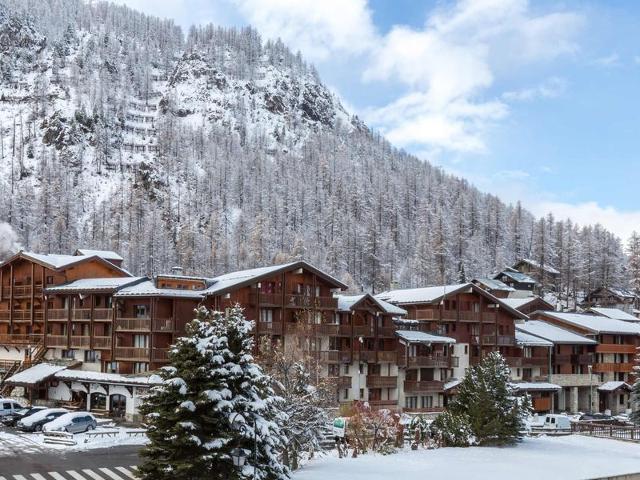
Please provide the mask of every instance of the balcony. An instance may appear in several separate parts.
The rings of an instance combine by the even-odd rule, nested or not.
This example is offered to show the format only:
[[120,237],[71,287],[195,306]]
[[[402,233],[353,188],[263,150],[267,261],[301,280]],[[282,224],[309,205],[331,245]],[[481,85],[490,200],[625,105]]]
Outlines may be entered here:
[[46,343],[48,347],[60,347],[67,348],[68,344],[68,339],[67,335],[46,335]]
[[636,354],[636,346],[632,345],[616,344],[600,344],[595,347],[596,353],[601,353],[606,354],[608,353],[613,354],[617,353],[622,354]]
[[405,393],[419,393],[426,392],[424,393],[435,392],[442,392],[444,388],[444,382],[432,380],[433,381],[410,381],[408,380],[404,382],[404,389]]
[[353,336],[373,337],[374,335],[374,327],[371,325],[354,325],[353,328]]
[[386,337],[393,338],[395,335],[396,328],[394,327],[378,327],[377,332],[378,336],[381,337]]
[[154,318],[152,322],[153,326],[153,332],[165,332],[170,333],[174,331],[174,323],[172,319],[168,318]]
[[[29,285],[13,285],[13,298],[30,298],[32,295],[32,287]],[[33,290],[34,296],[42,296],[42,286],[36,286]],[[3,298],[5,297],[10,298],[10,289],[5,287],[3,290]]]
[[595,356],[592,352],[588,354],[582,354],[572,355],[571,358],[571,363],[575,364],[586,365],[591,365],[595,363]]
[[129,331],[133,332],[140,331],[147,332],[151,330],[151,318],[117,318],[115,325],[116,331]]
[[338,335],[340,325],[336,324],[317,324],[315,327],[316,333],[320,335],[329,335],[333,336]]
[[48,321],[67,321],[69,317],[69,310],[67,309],[48,309],[47,311],[47,315]]
[[8,310],[3,310],[1,311],[0,312],[0,321],[9,321],[10,317],[10,314]]
[[368,375],[366,378],[366,386],[369,388],[397,388],[397,376],[384,376]]
[[398,408],[398,401],[396,400],[369,400],[368,402],[371,408],[376,409],[391,409]]
[[73,309],[72,312],[72,320],[75,321],[81,321],[86,322],[91,321],[91,309],[89,308],[85,308],[81,309]]
[[354,359],[358,359],[360,362],[369,363],[375,363],[376,361],[377,355],[377,351],[373,350],[373,351],[364,350],[362,351],[354,352]]
[[341,376],[337,378],[337,387],[343,389],[352,388],[352,377],[348,376]]
[[126,347],[116,347],[114,353],[115,359],[122,361],[149,361],[150,349],[148,348]]
[[337,299],[333,297],[327,297],[317,296],[319,297],[304,295],[296,295],[286,295],[285,298],[286,306],[290,308],[311,309],[337,309]]
[[320,351],[312,352],[312,356],[318,360],[318,361],[322,362],[339,363],[340,352],[336,350],[330,350],[328,351]]
[[88,349],[90,348],[90,337],[88,336],[71,336],[71,340],[70,345],[71,348]]
[[412,357],[408,357],[407,367],[421,367],[444,368],[451,368],[452,364],[451,359],[453,357],[437,356],[414,356]]
[[169,358],[168,353],[168,347],[164,348],[153,348],[152,351],[152,360],[156,362],[168,362]]
[[113,309],[109,308],[94,308],[93,313],[93,317],[94,321],[111,321],[113,317]]
[[283,328],[281,322],[257,322],[257,330],[259,334],[282,335]]
[[41,310],[34,310],[33,313],[29,310],[14,310],[12,313],[12,318],[14,323],[30,323],[32,320],[37,321],[43,321],[44,317],[44,312]]
[[596,373],[621,372],[631,373],[634,367],[634,363],[601,363],[593,365],[593,372]]
[[483,335],[482,340],[484,345],[510,346],[514,346],[516,343],[514,336],[502,335],[494,336],[496,335]]
[[340,349],[339,354],[340,363],[352,363],[353,357],[351,350],[341,350]]
[[570,354],[554,354],[553,357],[553,363],[557,365],[560,364],[569,364],[571,363],[572,355]]
[[283,301],[283,297],[282,293],[251,293],[249,301],[251,305],[262,306],[282,306]]
[[389,362],[396,363],[397,361],[398,356],[398,352],[394,350],[395,351],[378,351],[378,362]]
[[6,346],[23,345],[37,345],[43,342],[43,334],[0,334],[0,345]]
[[547,366],[548,364],[548,357],[522,357],[521,361],[521,365],[524,367],[533,366]]
[[352,336],[352,326],[347,324],[340,324],[338,328],[338,333],[336,333],[340,336]]
[[93,339],[93,348],[96,349],[111,349],[112,341],[112,337],[110,336],[94,336]]

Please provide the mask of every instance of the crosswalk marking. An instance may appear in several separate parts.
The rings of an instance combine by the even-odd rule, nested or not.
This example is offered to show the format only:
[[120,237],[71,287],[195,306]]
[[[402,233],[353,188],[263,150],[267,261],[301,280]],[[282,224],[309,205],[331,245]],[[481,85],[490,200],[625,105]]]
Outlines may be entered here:
[[34,480],[46,480],[46,478],[40,474],[38,473],[32,473],[31,476],[32,478],[33,476]]
[[77,472],[73,470],[69,470],[65,472],[76,480],[86,480],[86,478]]
[[6,477],[2,476],[0,476],[0,480],[7,480]]
[[100,468],[99,470],[104,473],[108,476],[114,480],[124,480],[122,477],[116,474],[109,469],[107,468]]
[[17,480],[28,480],[22,475],[14,475],[14,479]]
[[85,468],[82,472],[90,477],[95,480],[105,480],[104,477],[101,476],[92,470],[86,469]]
[[49,477],[50,476],[55,480],[67,480],[60,474],[56,472],[48,472]]
[[129,470],[123,467],[115,467],[115,469],[122,473],[130,478],[135,480],[136,478]]

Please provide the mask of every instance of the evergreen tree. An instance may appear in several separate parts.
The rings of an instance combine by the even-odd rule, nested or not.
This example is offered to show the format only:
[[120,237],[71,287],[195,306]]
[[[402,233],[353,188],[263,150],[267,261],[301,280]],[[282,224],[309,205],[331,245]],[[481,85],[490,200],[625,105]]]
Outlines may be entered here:
[[[273,480],[287,478],[288,471],[279,460],[279,455],[287,441],[279,428],[286,418],[281,412],[281,399],[275,395],[270,386],[271,381],[254,362],[252,355],[253,341],[250,335],[252,324],[243,317],[241,309],[235,307],[227,316],[218,312],[210,312],[203,307],[197,311],[196,318],[187,328],[188,335],[178,340],[169,353],[170,366],[162,370],[163,385],[154,388],[140,409],[148,423],[149,444],[141,452],[143,462],[138,469],[140,478],[147,480],[234,479],[252,478],[256,467],[256,479]],[[247,462],[242,470],[235,470],[230,454],[237,447],[246,452]]]
[[628,259],[629,274],[631,282],[631,286],[636,294],[640,296],[640,234],[634,231],[628,241],[627,247]]
[[[441,436],[459,446],[467,438],[479,445],[501,445],[514,443],[521,440],[524,420],[530,411],[530,403],[528,397],[515,397],[514,388],[510,382],[510,369],[499,352],[490,352],[481,363],[468,369],[458,389],[458,394],[448,408],[448,414],[435,425],[443,430]],[[467,434],[471,431],[472,437]]]

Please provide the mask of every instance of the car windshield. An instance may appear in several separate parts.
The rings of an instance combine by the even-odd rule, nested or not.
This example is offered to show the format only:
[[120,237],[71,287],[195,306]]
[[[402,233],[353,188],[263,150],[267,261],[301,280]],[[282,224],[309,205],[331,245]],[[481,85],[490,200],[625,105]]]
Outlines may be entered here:
[[20,409],[15,412],[16,414],[23,415],[29,412],[31,410],[28,408],[24,408]]

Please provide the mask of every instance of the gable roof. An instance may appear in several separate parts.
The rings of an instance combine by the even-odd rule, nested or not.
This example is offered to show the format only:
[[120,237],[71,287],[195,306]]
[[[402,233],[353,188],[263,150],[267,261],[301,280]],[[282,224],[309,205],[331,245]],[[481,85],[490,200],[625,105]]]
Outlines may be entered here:
[[159,297],[180,298],[184,298],[196,300],[203,300],[205,290],[174,289],[166,288],[157,288],[155,282],[147,278],[143,279],[145,280],[124,287],[118,290],[113,296],[114,298],[135,297]]
[[628,289],[624,288],[606,287],[601,287],[592,291],[588,296],[596,294],[602,291],[606,291],[615,296],[621,298],[636,298],[636,294],[632,291]]
[[634,322],[640,322],[640,318],[634,316],[620,309],[612,308],[592,307],[587,310],[588,312],[592,312],[598,315],[613,319]]
[[552,347],[553,343],[550,341],[545,339],[518,329],[517,328],[515,332],[516,344],[519,346],[533,346]]
[[549,310],[553,310],[555,308],[542,298],[538,296],[532,296],[528,297],[511,297],[499,299],[504,303],[508,305],[517,310],[526,306],[530,304],[538,301],[542,302],[548,306]]
[[496,297],[489,292],[472,283],[463,284],[407,289],[393,290],[380,293],[374,297],[398,305],[425,304],[437,304],[443,299],[451,295],[467,291],[473,291],[487,298],[492,302],[498,304],[517,318],[526,319],[526,315],[503,302],[502,299]]
[[547,273],[554,275],[558,275],[561,273],[557,269],[550,265],[546,264],[545,263],[543,267],[538,261],[531,259],[527,258],[523,258],[518,261],[514,264],[513,268],[523,263],[528,264],[528,265],[537,269],[541,269]]
[[555,344],[573,344],[594,345],[598,343],[595,340],[591,339],[550,323],[540,320],[528,320],[525,322],[515,323],[516,333],[519,331],[553,342]]
[[46,288],[44,292],[53,294],[83,292],[113,292],[126,287],[148,280],[147,277],[108,277],[104,278],[95,278],[81,279],[65,284]]
[[406,315],[407,311],[401,308],[379,299],[367,293],[368,294],[352,295],[335,295],[338,301],[338,311],[347,312],[352,310],[367,298],[379,306],[381,310],[388,314],[401,315]]
[[518,283],[531,284],[537,284],[536,280],[526,274],[517,271],[513,271],[509,269],[506,269],[494,276],[494,279],[499,279],[503,275],[507,276],[513,280]]
[[432,344],[455,344],[456,342],[455,338],[432,334],[420,331],[406,330],[397,330],[395,333],[401,342],[411,343]]
[[279,273],[295,270],[302,268],[315,274],[336,288],[344,290],[348,288],[348,286],[326,273],[305,261],[298,261],[289,263],[238,271],[225,274],[210,279],[213,284],[203,292],[205,296],[221,295],[235,289],[250,285],[262,279],[271,277]]
[[82,255],[48,254],[43,254],[21,250],[0,264],[0,268],[20,258],[28,260],[55,271],[61,271],[78,264],[93,260],[106,266],[111,269],[122,273],[127,276],[132,276],[130,272],[97,255],[86,256]]
[[112,261],[124,261],[123,257],[117,253],[113,251],[103,250],[94,250],[90,249],[78,248],[74,254],[76,256],[98,256],[106,260]]
[[503,282],[499,280],[490,278],[478,278],[471,281],[474,283],[478,283],[487,287],[492,290],[505,291],[512,292],[516,290]]
[[576,327],[588,330],[594,334],[608,333],[617,334],[640,335],[640,325],[629,322],[599,316],[573,313],[555,312],[545,311],[547,312],[535,312],[541,315],[546,316]]

